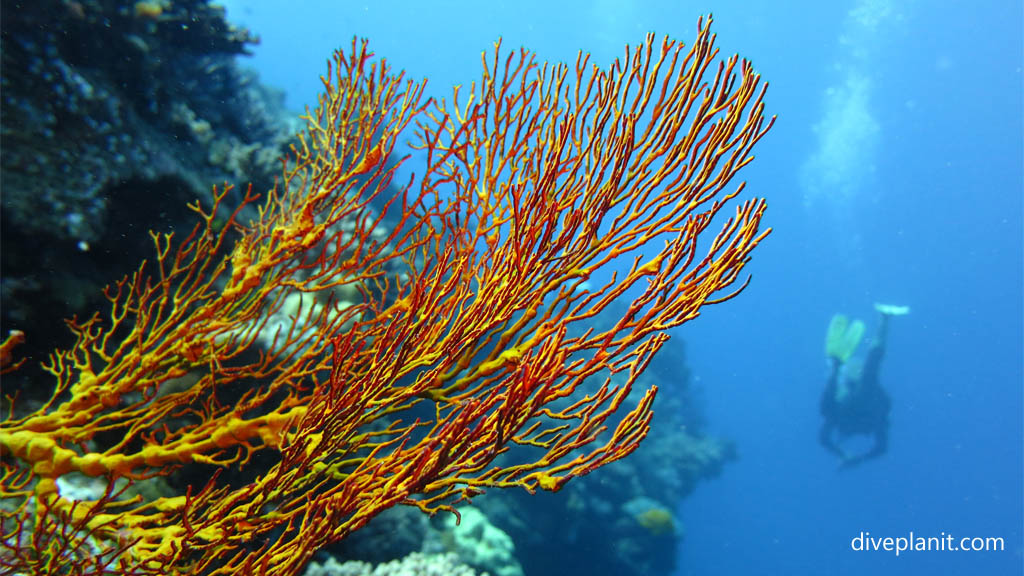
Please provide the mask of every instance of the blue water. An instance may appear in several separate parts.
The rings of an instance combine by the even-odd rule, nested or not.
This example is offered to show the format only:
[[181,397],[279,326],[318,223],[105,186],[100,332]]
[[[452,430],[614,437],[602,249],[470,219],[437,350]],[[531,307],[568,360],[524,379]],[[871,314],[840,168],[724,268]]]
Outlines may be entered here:
[[[502,35],[506,47],[528,46],[546,60],[572,60],[582,47],[604,64],[651,30],[690,42],[699,14],[713,12],[722,53],[740,52],[771,82],[767,106],[779,119],[745,176],[752,192],[769,198],[768,221],[776,230],[755,255],[753,284],[739,299],[713,308],[679,331],[706,397],[710,429],[737,442],[741,457],[719,478],[702,484],[680,511],[686,529],[679,574],[1022,574],[1022,382],[1024,378],[1022,212],[1022,7],[1020,2],[968,1],[847,0],[839,2],[517,2],[242,2],[227,2],[230,17],[255,29],[264,40],[251,61],[266,82],[284,87],[293,108],[313,103],[327,56],[354,35],[370,37],[372,49],[416,78],[428,77],[431,95],[447,96],[452,85],[477,78],[480,52]],[[818,399],[826,374],[822,340],[830,315],[840,311],[875,326],[875,301],[910,305],[912,314],[893,320],[881,380],[893,398],[890,450],[883,458],[844,472],[817,443]],[[850,540],[861,534],[898,537],[912,532],[920,536],[1003,537],[1004,552],[856,552]]]

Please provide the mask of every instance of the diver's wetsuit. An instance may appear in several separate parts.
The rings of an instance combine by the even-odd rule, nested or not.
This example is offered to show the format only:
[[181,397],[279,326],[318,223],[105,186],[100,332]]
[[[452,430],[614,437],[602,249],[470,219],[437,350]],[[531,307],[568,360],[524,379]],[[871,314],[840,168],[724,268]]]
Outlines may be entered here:
[[[842,459],[844,467],[854,466],[866,460],[880,456],[886,452],[888,443],[889,414],[891,407],[891,398],[881,386],[879,378],[881,362],[884,355],[888,316],[883,313],[877,336],[872,343],[859,380],[847,380],[848,393],[841,399],[837,398],[841,360],[833,358],[830,375],[821,399],[820,408],[824,420],[819,435],[819,441],[826,449]],[[853,456],[846,455],[833,438],[838,434],[839,439],[854,435],[874,435],[874,446],[864,454]]]

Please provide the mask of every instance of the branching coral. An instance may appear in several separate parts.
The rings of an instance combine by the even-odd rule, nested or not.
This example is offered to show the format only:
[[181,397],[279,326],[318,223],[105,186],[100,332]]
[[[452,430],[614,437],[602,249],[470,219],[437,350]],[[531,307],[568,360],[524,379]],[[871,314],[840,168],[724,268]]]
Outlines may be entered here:
[[[706,22],[691,48],[652,36],[603,71],[581,54],[574,66],[538,64],[530,52],[485,56],[483,78],[447,103],[425,99],[422,86],[372,59],[365,43],[336,54],[308,128],[285,163],[281,184],[266,196],[252,222],[214,223],[227,189],[215,189],[213,209],[192,205],[201,221],[184,240],[154,234],[157,257],[109,289],[110,314],[70,323],[78,342],[54,354],[46,366],[58,383],[49,404],[1,424],[2,496],[17,505],[4,515],[0,561],[18,571],[138,574],[296,574],[316,550],[357,530],[378,512],[401,503],[434,513],[493,486],[551,490],[633,451],[648,431],[653,389],[633,408],[622,407],[635,379],[668,337],[664,331],[694,318],[702,306],[724,300],[760,239],[764,202],[752,199],[715,219],[743,188],[725,189],[771,124],[763,116],[763,86],[749,64],[734,57],[720,63]],[[274,463],[244,486],[212,480],[180,497],[128,498],[121,484],[167,474],[183,465],[204,464],[237,470],[261,452]],[[413,132],[424,163],[420,176],[386,198],[400,164],[392,153],[401,135]],[[99,500],[76,500],[63,494],[58,480],[76,474],[100,478],[110,486]],[[587,327],[612,301],[627,301],[627,312],[606,331]],[[357,286],[362,297],[352,305],[317,301],[316,295],[346,286]],[[265,347],[258,337],[288,301],[290,320]],[[700,244],[710,225],[719,231]]]

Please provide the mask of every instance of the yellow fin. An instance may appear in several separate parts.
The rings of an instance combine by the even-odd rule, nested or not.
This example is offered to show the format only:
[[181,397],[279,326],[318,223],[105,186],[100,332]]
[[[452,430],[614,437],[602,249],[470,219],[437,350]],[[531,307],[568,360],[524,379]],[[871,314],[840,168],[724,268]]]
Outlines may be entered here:
[[851,323],[845,315],[837,314],[831,318],[826,338],[826,353],[830,358],[834,358],[844,363],[851,357],[856,350],[864,334],[865,326],[862,321],[856,320]]

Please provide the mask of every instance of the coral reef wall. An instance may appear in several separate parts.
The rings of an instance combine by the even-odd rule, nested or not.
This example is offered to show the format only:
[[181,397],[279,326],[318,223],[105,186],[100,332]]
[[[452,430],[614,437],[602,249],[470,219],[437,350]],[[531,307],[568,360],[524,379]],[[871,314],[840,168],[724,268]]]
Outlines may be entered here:
[[270,188],[280,167],[278,160],[296,129],[292,115],[284,112],[281,96],[260,85],[255,74],[238,65],[236,56],[257,38],[227,23],[223,9],[204,0],[149,2],[102,0],[3,1],[0,115],[3,257],[0,261],[3,306],[0,330],[21,329],[29,333],[24,352],[31,358],[68,339],[61,317],[93,309],[101,287],[150,255],[149,229],[174,230],[177,223],[193,221],[184,207],[187,201],[207,200],[212,183],[254,184],[257,191]]

